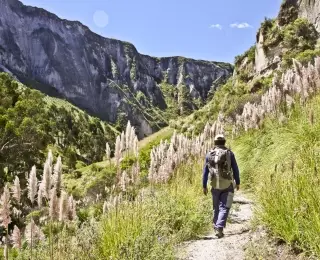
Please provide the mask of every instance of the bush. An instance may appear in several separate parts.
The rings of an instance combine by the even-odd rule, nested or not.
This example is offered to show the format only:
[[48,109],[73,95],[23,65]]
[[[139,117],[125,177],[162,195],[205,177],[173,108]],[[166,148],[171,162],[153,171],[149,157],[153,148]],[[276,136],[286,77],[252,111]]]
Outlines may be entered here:
[[255,61],[255,54],[256,46],[254,45],[250,47],[249,50],[247,50],[244,54],[236,56],[235,59],[234,64],[235,62],[236,67],[239,67],[244,59],[247,57],[248,58],[248,62],[250,63]]
[[127,155],[129,156],[124,157],[120,164],[120,167],[122,171],[129,169],[137,160],[135,156],[131,155]]
[[225,115],[226,117],[230,117],[235,120],[236,114],[241,114],[246,103],[250,102],[251,103],[258,102],[261,98],[261,94],[244,94],[246,95],[242,95],[229,100],[229,102],[227,106],[226,104]]
[[247,72],[245,71],[241,71],[243,72],[239,72],[238,75],[239,80],[241,80],[243,82],[248,82],[250,78]]
[[269,89],[272,86],[273,74],[267,77],[263,76],[264,77],[254,80],[254,81],[250,90],[250,93],[254,93],[258,92],[263,93]]
[[257,33],[256,40],[258,43],[259,39],[259,35],[260,33],[264,36],[265,40],[267,37],[266,37],[270,29],[274,27],[276,20],[274,19],[270,19],[265,17],[265,19],[261,24],[260,30]]
[[295,58],[304,65],[305,65],[309,64],[307,63],[313,61],[315,57],[320,56],[320,50],[318,49],[314,50],[307,50],[303,52],[298,54]]
[[318,37],[319,39],[319,35],[315,28],[313,24],[309,23],[306,19],[299,18],[292,23],[285,27],[283,32],[284,38],[284,46],[289,49],[294,49],[302,51],[309,49],[314,49],[317,43]]

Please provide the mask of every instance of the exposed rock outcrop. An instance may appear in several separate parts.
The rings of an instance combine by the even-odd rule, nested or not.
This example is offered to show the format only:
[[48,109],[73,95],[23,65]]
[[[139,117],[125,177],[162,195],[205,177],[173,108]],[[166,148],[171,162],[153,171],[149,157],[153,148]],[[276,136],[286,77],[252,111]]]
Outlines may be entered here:
[[[294,22],[298,18],[303,18],[307,20],[311,24],[313,24],[315,29],[320,33],[320,0],[285,0],[282,4],[278,15],[275,21],[274,27],[282,28]],[[283,46],[282,39],[280,36],[278,39],[279,40],[278,44],[267,48],[265,48],[266,40],[261,28],[260,29],[257,34],[256,50],[255,61],[255,72],[261,74],[269,70],[276,69],[281,61],[281,57],[286,46]],[[273,35],[268,37],[276,37],[273,31]],[[276,30],[274,29],[269,29],[274,31]],[[273,40],[269,40],[269,42]]]
[[119,114],[130,120],[139,130],[139,137],[150,134],[155,128],[151,116],[146,115],[144,107],[136,101],[135,97],[138,92],[148,100],[148,106],[153,106],[164,110],[167,106],[159,85],[162,81],[173,85],[184,84],[189,88],[193,97],[205,99],[214,82],[218,79],[222,82],[232,74],[233,67],[229,64],[205,61],[199,61],[180,57],[156,58],[139,54],[133,44],[99,36],[80,23],[60,19],[55,15],[40,8],[26,6],[17,0],[0,0],[0,70],[10,72],[26,83],[30,83],[41,90],[50,94],[60,95],[99,118],[112,122],[119,120]]
[[305,18],[309,20],[309,22],[313,23],[318,32],[320,32],[320,1],[318,0],[297,0],[298,5],[299,9],[299,16]]

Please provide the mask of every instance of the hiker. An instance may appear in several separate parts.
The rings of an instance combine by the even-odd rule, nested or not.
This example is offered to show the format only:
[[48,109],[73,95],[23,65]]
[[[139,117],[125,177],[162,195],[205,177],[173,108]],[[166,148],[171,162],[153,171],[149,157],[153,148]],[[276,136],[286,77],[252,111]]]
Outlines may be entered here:
[[228,216],[232,203],[233,203],[234,189],[239,190],[240,186],[240,182],[239,171],[235,157],[232,151],[226,148],[226,140],[224,135],[218,134],[214,140],[214,147],[206,156],[203,172],[203,191],[206,196],[208,192],[207,186],[208,178],[211,184],[211,189],[214,213],[213,222],[215,233],[218,238],[222,238],[224,236],[223,229],[225,228]]

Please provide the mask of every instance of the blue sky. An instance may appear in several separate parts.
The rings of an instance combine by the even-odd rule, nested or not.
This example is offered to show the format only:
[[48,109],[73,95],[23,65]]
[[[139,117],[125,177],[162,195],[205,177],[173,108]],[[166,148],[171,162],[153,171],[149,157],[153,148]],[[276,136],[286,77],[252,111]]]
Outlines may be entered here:
[[235,56],[242,53],[254,44],[256,32],[265,17],[276,17],[282,0],[176,0],[21,0],[25,4],[40,7],[56,14],[63,19],[77,20],[88,26],[91,30],[103,36],[128,41],[134,44],[140,53],[156,56],[183,56],[191,58],[219,61],[233,62]]

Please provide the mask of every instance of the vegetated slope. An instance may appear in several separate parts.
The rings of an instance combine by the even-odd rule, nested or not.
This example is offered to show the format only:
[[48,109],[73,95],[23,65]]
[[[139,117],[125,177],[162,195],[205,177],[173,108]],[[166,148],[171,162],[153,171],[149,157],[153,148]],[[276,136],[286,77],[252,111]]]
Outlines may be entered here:
[[[88,166],[83,167],[80,166],[70,174],[66,175],[64,178],[64,184],[69,193],[73,195],[76,198],[85,198],[96,199],[97,195],[105,193],[105,188],[114,185],[116,180],[115,177],[117,172],[117,168],[115,165],[115,158],[94,163]],[[139,141],[139,153],[138,158],[135,158],[131,155],[125,156],[121,161],[119,168],[120,171],[128,171],[137,161],[139,162],[141,181],[144,186],[148,186],[148,182],[147,177],[150,164],[150,154],[153,147],[159,145],[161,141],[170,140],[174,130],[169,127],[167,127]],[[90,214],[94,215],[96,206],[94,206]],[[115,142],[113,139],[111,142]]]
[[[78,22],[63,20],[54,15],[40,8],[26,6],[17,0],[1,0],[0,5],[1,12],[0,23],[0,69],[12,73],[25,83],[48,94],[62,96],[91,114],[109,122],[118,124],[120,128],[125,126],[129,119],[138,130],[139,138],[146,136],[168,124],[169,120],[178,115],[185,115],[200,107],[206,100],[209,91],[214,89],[231,75],[233,70],[232,66],[226,63],[196,60],[180,57],[173,57],[157,58],[140,54],[132,44],[113,39],[105,38],[94,33],[87,27]],[[175,100],[175,107],[171,107],[173,103],[171,99]]]
[[256,195],[260,210],[256,213],[260,220],[265,224],[275,237],[285,241],[292,246],[312,253],[319,257],[320,251],[318,237],[319,231],[319,190],[319,161],[320,157],[319,148],[320,141],[319,136],[320,127],[319,120],[320,111],[319,102],[319,94],[311,100],[302,106],[298,105],[287,114],[288,118],[284,121],[277,119],[265,119],[262,130],[252,130],[236,139],[232,143],[232,147],[237,156],[241,166],[242,177],[247,188],[251,189]]
[[[41,222],[46,211],[41,207],[30,214],[44,233],[46,241],[35,240],[33,247],[29,242],[18,251],[10,246],[10,255],[16,259],[29,259],[33,253],[33,259],[48,259],[52,258],[69,259],[138,259],[175,259],[174,251],[175,245],[181,241],[192,238],[206,229],[211,217],[211,207],[210,198],[202,199],[200,180],[202,174],[193,174],[197,172],[201,173],[204,159],[198,160],[198,156],[205,150],[206,145],[198,143],[196,139],[192,140],[174,134],[171,140],[171,144],[163,143],[157,147],[158,153],[163,155],[162,162],[158,162],[158,167],[162,168],[164,163],[171,167],[161,174],[166,174],[166,178],[158,179],[156,171],[149,173],[148,179],[151,185],[144,187],[143,178],[143,173],[138,171],[132,172],[137,167],[136,163],[125,172],[121,172],[114,188],[109,188],[94,201],[81,200],[80,205],[91,205],[77,210],[77,219],[72,221],[58,219]],[[61,213],[64,206],[63,197],[60,197],[59,209]],[[24,241],[28,233],[23,232],[22,240]],[[49,202],[51,212],[52,198]],[[156,159],[152,156],[151,160]]]
[[[317,42],[318,34],[313,25],[300,18],[295,14],[286,18],[286,11],[291,10],[291,6],[284,3],[281,8],[281,11],[277,19],[267,19],[263,22],[258,34],[263,31],[267,39],[272,39],[273,29],[281,36],[278,40],[279,45],[266,43],[266,53],[274,53],[273,49],[278,48],[279,55],[273,64],[274,57],[268,59],[265,69],[262,71],[257,70],[255,59],[259,55],[256,51],[256,47],[252,47],[243,55],[236,58],[235,76],[231,79],[223,86],[216,91],[211,101],[203,108],[189,116],[172,123],[171,127],[186,133],[189,136],[200,133],[208,122],[212,124],[220,112],[220,118],[227,126],[231,138],[232,123],[237,121],[238,127],[234,127],[234,135],[238,130],[236,129],[243,126],[242,119],[235,120],[248,108],[244,109],[247,102],[251,104],[259,103],[262,97],[269,89],[273,84],[278,84],[282,74],[292,66],[292,61],[283,57],[290,53],[296,53],[296,57],[302,64],[306,64],[310,60],[318,53],[316,42]],[[100,193],[103,188],[102,184],[105,177],[116,171],[116,169],[111,170],[107,170],[109,162],[103,162],[75,171],[67,182],[68,190],[76,196],[83,196],[86,194],[93,196]],[[144,169],[148,169],[150,161],[150,151],[152,147],[150,144],[148,149],[143,149],[144,151],[141,156],[140,162],[144,165]],[[135,162],[130,158],[124,158],[121,168],[121,170],[125,170]],[[260,125],[258,116],[255,124]],[[302,44],[295,44],[298,39]],[[152,144],[159,144],[160,139]],[[273,79],[276,75],[277,80]],[[90,187],[84,189],[81,187]]]
[[[53,240],[53,253],[61,258],[104,259],[111,256],[115,259],[134,259],[138,254],[140,259],[173,259],[172,249],[178,242],[189,238],[206,228],[206,223],[210,223],[211,204],[209,196],[204,201],[201,192],[201,172],[203,164],[203,155],[212,145],[213,135],[224,130],[229,138],[234,124],[234,136],[238,136],[230,145],[239,157],[240,168],[244,169],[243,179],[253,176],[250,183],[260,192],[259,201],[262,205],[261,218],[276,235],[318,254],[318,247],[310,239],[318,233],[316,210],[317,193],[313,193],[313,183],[317,181],[317,165],[310,155],[317,156],[317,150],[310,147],[310,140],[317,141],[315,134],[311,131],[310,139],[302,130],[301,135],[309,150],[294,153],[299,157],[309,159],[308,164],[298,157],[296,165],[291,162],[289,171],[281,155],[293,147],[281,145],[282,140],[275,139],[277,134],[264,139],[264,131],[269,129],[269,116],[273,121],[272,128],[276,133],[279,119],[285,133],[293,132],[291,145],[296,144],[296,135],[292,129],[292,125],[285,126],[286,121],[295,120],[295,112],[291,112],[292,104],[299,111],[299,101],[304,108],[307,100],[319,90],[320,60],[317,60],[304,69],[298,62],[294,62],[295,69],[287,72],[283,77],[279,77],[270,84],[262,84],[265,88],[258,88],[259,95],[255,101],[237,106],[242,97],[248,98],[250,93],[245,82],[225,85],[207,108],[211,117],[223,111],[213,126],[207,125],[202,135],[191,140],[181,136],[173,135],[170,144],[163,142],[149,153],[143,173],[137,172],[140,158],[127,155],[115,166],[110,167],[111,171],[118,174],[115,190],[109,188],[96,199],[96,205],[90,200],[91,207],[78,210],[78,217],[82,225],[69,225],[55,231],[55,238],[60,240]],[[49,259],[50,243],[40,243],[33,251],[39,259]],[[269,183],[264,174],[259,172],[260,162],[262,168],[268,172],[275,162],[277,166],[277,174],[272,174]],[[300,224],[308,214],[313,217],[314,230],[307,230],[306,224]],[[254,147],[268,148],[258,151],[267,158],[249,158]],[[28,246],[19,253],[20,259],[28,258],[31,252]],[[207,122],[205,109],[198,116],[203,125]],[[310,125],[315,125],[315,115],[310,114]],[[270,189],[260,189],[260,184],[266,184]],[[231,113],[227,116],[222,116],[229,108]],[[304,122],[303,129],[309,131],[308,126]],[[304,175],[306,171],[312,171],[313,175]],[[228,108],[227,103],[235,104],[236,106]],[[315,31],[308,25],[308,33]],[[273,139],[272,151],[268,150]],[[281,167],[276,163],[281,160],[283,165]],[[200,132],[202,126],[192,132]],[[146,184],[150,184],[149,188],[142,189]],[[285,197],[279,194],[279,190],[283,191]],[[275,203],[277,212],[273,211]],[[239,98],[236,91],[242,94]],[[283,204],[288,204],[288,210]],[[272,191],[273,187],[280,188]],[[242,143],[249,140],[249,144]]]
[[181,120],[172,123],[171,126],[183,132],[194,133],[200,133],[207,122],[213,122],[217,117],[220,111],[227,118],[235,122],[236,114],[241,114],[247,102],[254,103],[260,101],[262,96],[269,88],[275,75],[281,76],[287,69],[292,68],[292,62],[294,58],[305,66],[317,56],[320,55],[320,50],[318,42],[319,36],[314,24],[299,16],[300,9],[296,6],[295,1],[284,1],[281,7],[278,17],[274,19],[265,19],[257,33],[257,40],[256,44],[243,54],[235,57],[235,70],[234,77],[229,79],[227,83],[216,91],[214,96],[210,102],[205,106],[191,115]]
[[[211,126],[207,125],[200,136],[189,139],[184,136],[173,134],[170,144],[165,141],[152,149],[147,180],[150,185],[146,188],[143,182],[144,174],[138,171],[139,159],[136,153],[133,159],[126,151],[122,155],[122,161],[116,159],[116,167],[118,178],[114,188],[108,188],[105,193],[98,196],[95,202],[90,201],[91,207],[78,210],[78,217],[82,225],[71,225],[56,231],[55,236],[64,246],[59,246],[53,239],[54,255],[58,255],[63,259],[71,256],[76,257],[81,255],[83,259],[104,259],[111,256],[115,259],[135,259],[138,254],[140,259],[173,259],[174,246],[185,239],[189,239],[206,228],[210,221],[211,207],[210,196],[204,201],[201,192],[201,173],[203,166],[203,156],[213,144],[213,138],[217,133],[226,132],[228,137],[231,129],[227,122],[221,118]],[[246,129],[242,124],[236,135],[240,136],[230,144],[237,156],[242,143],[240,134],[246,136],[267,129],[268,116],[278,122],[277,115],[282,114],[281,125],[287,120],[292,119],[292,102],[281,107],[284,90],[289,90],[288,95],[296,95],[295,102],[305,104],[306,97],[314,96],[319,89],[320,75],[320,57],[315,62],[315,67],[311,63],[308,68],[303,68],[295,62],[295,69],[288,71],[282,81],[273,83],[273,86],[268,93],[263,95],[262,99],[267,101],[261,105],[271,107],[264,115],[257,113],[261,118],[260,130],[252,130],[256,125],[255,117],[249,113],[245,119],[251,122]],[[49,258],[50,244],[42,243],[32,251],[41,259]],[[263,206],[269,203],[278,203],[277,210],[287,210],[282,204],[284,197],[275,195],[272,200],[263,201],[263,197],[259,197]],[[239,158],[240,168],[244,168],[252,148],[249,144],[248,151],[242,151]],[[295,195],[288,198],[291,202],[298,198],[302,190],[293,187],[286,190],[286,195]],[[256,184],[253,179],[251,183],[255,187],[259,187],[259,183],[265,184],[266,180],[257,172]],[[29,257],[30,252],[27,248],[19,253],[20,260]],[[288,223],[287,214],[282,215],[286,221],[279,219],[282,226],[291,227]],[[305,212],[300,213],[293,209],[294,215],[300,214],[298,220],[304,216]],[[307,249],[307,245],[301,240],[294,240]],[[271,221],[277,221],[277,215],[271,214]],[[268,213],[267,207],[263,207],[262,216]],[[313,197],[305,201],[306,205],[313,201]],[[275,90],[279,90],[279,95],[271,95]],[[273,227],[282,227],[280,225],[269,226],[274,233]],[[261,195],[267,195],[271,191],[267,190]],[[287,179],[287,175],[282,175],[278,177]],[[129,166],[121,164],[129,161]],[[277,229],[280,235],[284,230]],[[310,244],[314,253],[316,248]],[[301,84],[307,80],[309,84]],[[90,238],[84,240],[80,237]],[[271,154],[276,157],[276,152]]]
[[[184,132],[191,134],[201,132],[207,122],[211,122],[217,118],[218,122],[224,124],[225,130],[229,139],[234,138],[230,146],[235,152],[241,167],[243,183],[250,187],[256,195],[259,205],[258,218],[265,224],[275,237],[285,241],[296,248],[302,249],[319,257],[320,255],[318,236],[319,228],[318,205],[319,197],[316,188],[319,176],[318,169],[319,154],[318,121],[319,106],[320,66],[319,51],[317,44],[319,36],[313,24],[303,19],[298,17],[299,13],[289,1],[285,1],[282,5],[280,13],[276,19],[264,21],[258,33],[257,44],[244,54],[236,59],[235,77],[217,91],[211,102],[202,109],[185,119],[179,122],[175,126]],[[193,124],[197,119],[199,123]],[[263,53],[265,57],[261,59]]]
[[0,115],[1,121],[0,142],[0,159],[1,165],[0,169],[2,186],[5,182],[14,180],[15,174],[23,178],[26,171],[29,171],[33,165],[41,166],[48,147],[51,147],[56,155],[61,153],[66,168],[71,170],[76,168],[76,164],[83,165],[102,160],[105,154],[105,146],[106,142],[114,139],[117,133],[114,128],[96,118],[90,116],[84,112],[65,101],[48,97],[35,90],[32,90],[18,83],[6,74],[0,72]]

